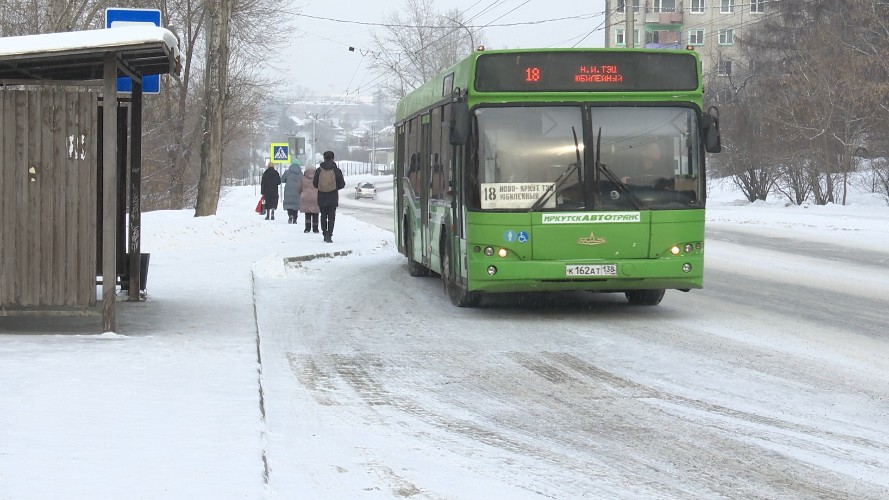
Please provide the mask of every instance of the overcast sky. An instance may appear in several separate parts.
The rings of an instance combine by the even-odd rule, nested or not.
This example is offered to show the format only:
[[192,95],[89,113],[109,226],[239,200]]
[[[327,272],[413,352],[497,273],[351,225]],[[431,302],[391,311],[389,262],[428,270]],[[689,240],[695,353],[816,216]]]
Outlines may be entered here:
[[[321,94],[332,95],[372,93],[374,76],[369,72],[369,64],[372,58],[372,34],[375,30],[384,31],[383,27],[357,23],[381,23],[386,13],[402,10],[406,0],[309,0],[298,7],[302,15],[295,20],[296,32],[282,35],[290,38],[290,50],[283,55],[286,66],[293,69],[293,76],[288,77],[293,86],[302,86]],[[544,47],[570,47],[575,46],[600,47],[604,45],[604,0],[434,0],[435,11],[444,12],[456,8],[462,10],[468,26],[484,26],[486,45],[489,49]],[[350,46],[355,48],[354,52],[349,51]],[[502,25],[524,23],[512,26]]]

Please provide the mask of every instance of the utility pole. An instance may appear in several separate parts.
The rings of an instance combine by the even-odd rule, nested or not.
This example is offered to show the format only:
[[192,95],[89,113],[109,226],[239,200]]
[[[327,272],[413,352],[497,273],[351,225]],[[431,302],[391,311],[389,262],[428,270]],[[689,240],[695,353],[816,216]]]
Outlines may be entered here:
[[372,124],[371,137],[371,173],[375,175],[376,173],[376,165],[375,167],[376,159],[376,150],[375,146],[376,128],[376,123],[375,120]]
[[625,40],[627,48],[634,48],[635,46],[634,26],[635,10],[635,2],[638,0],[625,0],[626,20],[626,27]]
[[312,153],[308,160],[308,164],[312,165],[315,161],[316,157],[316,125],[319,113],[315,112],[315,113],[306,112],[307,117],[311,118],[313,122],[312,145],[311,149]]

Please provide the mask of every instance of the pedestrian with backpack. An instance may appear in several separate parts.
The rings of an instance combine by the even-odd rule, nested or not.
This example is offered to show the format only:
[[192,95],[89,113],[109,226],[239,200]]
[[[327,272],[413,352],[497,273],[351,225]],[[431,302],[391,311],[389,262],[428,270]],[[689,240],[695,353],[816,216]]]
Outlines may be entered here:
[[325,243],[332,243],[332,235],[334,228],[336,212],[338,205],[338,190],[345,188],[345,180],[342,172],[334,161],[334,153],[326,150],[323,154],[324,160],[315,171],[313,185],[318,191],[318,204],[320,211],[320,224]]

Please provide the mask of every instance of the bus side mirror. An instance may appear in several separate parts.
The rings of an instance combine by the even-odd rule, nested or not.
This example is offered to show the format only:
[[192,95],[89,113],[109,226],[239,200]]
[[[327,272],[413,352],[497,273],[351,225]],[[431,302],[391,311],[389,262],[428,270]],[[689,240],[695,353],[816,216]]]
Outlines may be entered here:
[[721,152],[721,139],[719,125],[718,109],[715,107],[710,107],[706,114],[702,115],[702,126],[704,137],[704,142],[705,150],[710,153],[717,153]]
[[468,140],[469,131],[470,115],[467,102],[453,102],[452,107],[449,136],[449,141],[451,145],[459,146],[466,145]]

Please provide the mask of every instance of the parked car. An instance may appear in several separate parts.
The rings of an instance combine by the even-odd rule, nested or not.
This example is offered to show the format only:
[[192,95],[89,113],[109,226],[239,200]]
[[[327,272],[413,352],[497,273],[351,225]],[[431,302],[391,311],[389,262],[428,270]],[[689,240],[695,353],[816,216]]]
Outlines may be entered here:
[[366,198],[376,199],[376,188],[374,184],[369,182],[362,182],[357,185],[355,189],[355,199]]

